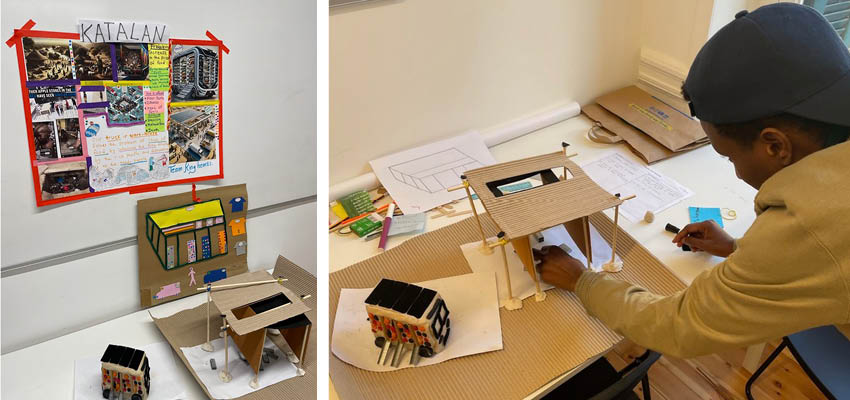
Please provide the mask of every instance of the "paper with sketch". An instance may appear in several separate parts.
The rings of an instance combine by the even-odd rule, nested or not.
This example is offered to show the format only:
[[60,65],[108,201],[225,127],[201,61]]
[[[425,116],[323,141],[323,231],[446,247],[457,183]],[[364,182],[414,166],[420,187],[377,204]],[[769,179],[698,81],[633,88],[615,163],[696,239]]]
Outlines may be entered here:
[[[454,358],[503,349],[502,338],[496,283],[493,273],[472,273],[418,283],[417,285],[437,291],[445,301],[450,313],[451,333],[445,348],[430,358],[421,357],[416,367],[432,365]],[[402,361],[399,368],[377,364],[380,349],[374,345],[375,339],[370,326],[364,302],[373,289],[365,289],[342,289],[335,319],[331,347],[333,354],[342,361],[362,369],[378,372],[383,372],[412,367],[409,363],[410,351],[401,355]]]
[[[152,388],[148,400],[161,400],[186,399],[186,393],[180,380],[179,371],[171,347],[166,342],[160,342],[136,348],[144,351],[149,360]],[[101,355],[96,355],[75,360],[74,367],[74,400],[88,400],[103,399],[101,384]]]
[[648,210],[656,214],[693,195],[692,191],[672,179],[661,174],[650,168],[628,158],[618,153],[611,153],[581,166],[584,171],[601,187],[612,194],[620,193],[623,198],[635,194],[636,198],[626,201],[620,208],[620,212],[623,216],[632,221],[640,221]]
[[[501,252],[497,247],[491,254],[484,254],[479,251],[481,241],[463,244],[461,249],[472,271],[479,273],[496,273],[500,308],[504,306],[508,299],[507,282],[505,278],[505,270]],[[530,275],[525,269],[519,257],[510,243],[505,246],[506,257],[507,257],[513,296],[521,300],[536,294],[536,287]],[[563,244],[570,249],[569,254],[586,265],[586,258],[582,252],[563,226],[557,226],[541,232],[544,242],[533,242],[533,247],[537,249],[550,245],[558,246]],[[590,224],[590,230],[593,265],[593,270],[599,273],[603,264],[611,260],[611,248],[594,227]],[[550,290],[553,286],[541,281],[541,290]],[[618,255],[615,260],[622,261]],[[489,241],[497,241],[494,237]]]
[[423,212],[466,196],[465,190],[449,192],[445,189],[461,184],[460,177],[465,171],[493,164],[495,160],[477,132],[473,132],[386,156],[370,162],[371,167],[382,184],[405,214]]
[[[269,363],[264,363],[258,379],[259,388],[255,389],[251,388],[249,382],[256,376],[251,366],[240,358],[240,352],[232,340],[228,340],[228,365],[232,380],[226,383],[220,380],[219,375],[225,364],[224,340],[220,338],[211,341],[214,351],[209,353],[201,349],[201,345],[180,348],[189,363],[212,397],[216,399],[228,399],[240,397],[298,375],[298,370],[285,354],[267,337],[263,348],[273,352],[275,356],[269,356]],[[210,359],[215,359],[216,369],[211,368]]]

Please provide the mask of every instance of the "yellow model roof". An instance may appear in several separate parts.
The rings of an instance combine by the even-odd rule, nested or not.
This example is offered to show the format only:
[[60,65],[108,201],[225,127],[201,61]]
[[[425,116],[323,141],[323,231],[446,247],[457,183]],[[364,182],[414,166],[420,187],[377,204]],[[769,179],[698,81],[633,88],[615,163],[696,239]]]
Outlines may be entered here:
[[211,200],[182,207],[153,213],[148,216],[161,228],[167,228],[173,226],[208,218],[223,216],[224,214],[219,200]]

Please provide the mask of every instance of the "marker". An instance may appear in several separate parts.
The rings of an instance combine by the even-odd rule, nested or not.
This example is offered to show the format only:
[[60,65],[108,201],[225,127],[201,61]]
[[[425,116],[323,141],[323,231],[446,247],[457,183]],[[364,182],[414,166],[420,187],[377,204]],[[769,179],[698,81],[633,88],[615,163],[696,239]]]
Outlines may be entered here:
[[[665,226],[665,230],[672,233],[677,234],[681,231],[680,230],[679,228],[669,223]],[[691,248],[687,245],[683,243],[682,246],[682,250],[685,251],[691,251]]]
[[390,203],[386,216],[383,222],[383,228],[378,248],[385,251],[389,231],[394,211],[395,207],[395,203]]

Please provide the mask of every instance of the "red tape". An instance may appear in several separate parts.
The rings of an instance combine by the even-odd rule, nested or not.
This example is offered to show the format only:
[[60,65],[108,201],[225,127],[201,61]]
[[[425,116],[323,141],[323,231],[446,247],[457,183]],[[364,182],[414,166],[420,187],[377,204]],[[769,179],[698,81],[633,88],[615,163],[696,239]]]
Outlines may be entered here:
[[6,46],[10,47],[14,46],[19,38],[23,36],[28,31],[36,24],[31,18],[19,29],[15,30],[12,37],[6,41]]
[[222,49],[226,54],[229,54],[229,48],[223,44],[224,43],[220,40],[209,31],[207,29],[206,34],[206,36],[210,38],[213,41],[217,42],[217,43]]

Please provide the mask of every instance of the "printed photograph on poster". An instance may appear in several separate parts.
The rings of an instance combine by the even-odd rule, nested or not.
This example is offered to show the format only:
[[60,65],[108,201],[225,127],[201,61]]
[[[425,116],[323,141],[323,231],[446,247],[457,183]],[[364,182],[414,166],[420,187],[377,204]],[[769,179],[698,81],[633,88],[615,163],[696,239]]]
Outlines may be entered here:
[[68,118],[77,117],[77,104],[74,86],[42,86],[29,88],[29,99],[31,116],[33,122],[48,121],[60,118]]
[[37,166],[42,194],[42,199],[47,200],[89,193],[89,186],[87,168],[85,160],[76,162],[64,162]]
[[194,161],[201,161],[215,159],[218,146],[218,105],[209,106],[175,107],[170,110],[168,122],[169,164],[175,164]]
[[172,102],[183,102],[199,100],[218,99],[218,77],[219,63],[217,46],[190,46],[175,44],[171,49],[172,72],[171,76]]
[[139,44],[121,43],[115,45],[115,54],[117,74],[119,80],[147,80],[149,65],[147,44]]
[[74,79],[74,72],[72,66],[72,61],[70,55],[70,40],[66,39],[36,38],[22,37],[23,51],[28,81],[61,80],[65,80]]
[[108,121],[110,125],[131,125],[144,123],[144,91],[142,86],[108,86],[106,89],[106,96],[109,104],[107,111]]
[[[99,104],[107,102],[107,96],[105,87],[101,86],[81,86],[79,90],[80,103],[81,107],[79,108],[89,108],[88,104]],[[82,105],[87,105],[86,107],[82,107]]]
[[55,128],[53,120],[46,122],[32,122],[33,138],[35,146],[35,159],[38,161],[47,161],[54,160],[58,158],[57,144]]
[[78,41],[72,41],[72,46],[76,71],[76,78],[80,80],[113,80],[112,67],[112,45],[108,43],[85,43]]
[[83,155],[82,148],[82,138],[80,133],[79,118],[75,117],[76,118],[60,119],[56,120],[56,124],[57,136],[59,140],[59,154],[61,158],[76,157]]

